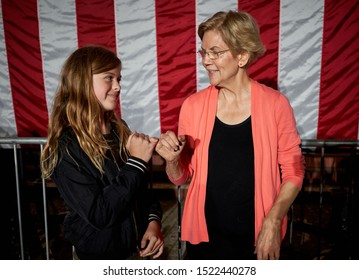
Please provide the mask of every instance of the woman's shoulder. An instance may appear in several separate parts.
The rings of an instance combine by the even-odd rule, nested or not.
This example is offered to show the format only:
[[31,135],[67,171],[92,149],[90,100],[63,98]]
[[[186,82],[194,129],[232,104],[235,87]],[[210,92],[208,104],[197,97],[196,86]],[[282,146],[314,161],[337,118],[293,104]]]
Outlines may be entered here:
[[278,90],[257,81],[252,80],[251,84],[252,86],[252,92],[254,100],[258,99],[262,99],[266,102],[271,102],[286,101],[288,100],[286,96]]
[[268,85],[255,80],[251,80],[252,92],[259,93],[269,93],[277,96],[280,94],[281,94],[278,90]]
[[187,106],[191,104],[194,105],[205,101],[206,100],[207,100],[214,96],[212,95],[218,93],[218,89],[215,87],[210,85],[206,88],[199,91],[190,95],[184,100],[183,104],[187,105]]

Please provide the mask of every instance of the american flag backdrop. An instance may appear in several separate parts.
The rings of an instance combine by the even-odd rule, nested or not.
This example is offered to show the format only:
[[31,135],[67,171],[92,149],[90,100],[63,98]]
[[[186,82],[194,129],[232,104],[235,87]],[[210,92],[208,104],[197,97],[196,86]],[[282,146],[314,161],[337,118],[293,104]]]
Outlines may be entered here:
[[102,44],[114,49],[123,62],[120,104],[121,115],[132,129],[156,136],[169,129],[177,130],[178,113],[184,99],[195,92],[208,86],[208,79],[196,52],[200,46],[197,30],[198,24],[219,10],[239,9],[251,13],[256,19],[260,27],[262,40],[267,48],[267,53],[250,67],[250,77],[278,89],[288,97],[295,112],[297,127],[302,139],[358,139],[359,107],[359,0],[238,0],[88,0],[0,0],[0,136],[46,137],[48,121],[61,67],[68,55],[78,47],[88,44]]

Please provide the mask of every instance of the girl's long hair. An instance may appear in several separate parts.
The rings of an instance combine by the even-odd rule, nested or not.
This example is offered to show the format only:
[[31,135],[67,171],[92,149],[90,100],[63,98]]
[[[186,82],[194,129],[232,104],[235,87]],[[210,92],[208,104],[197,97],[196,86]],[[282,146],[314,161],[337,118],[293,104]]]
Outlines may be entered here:
[[48,127],[48,133],[47,142],[41,155],[41,165],[42,177],[46,178],[50,177],[59,161],[59,139],[65,129],[71,128],[75,134],[81,147],[88,156],[99,171],[103,174],[103,164],[106,152],[110,148],[103,136],[101,130],[101,122],[103,119],[111,124],[119,138],[120,145],[119,149],[122,160],[126,161],[128,157],[127,151],[125,147],[130,132],[127,126],[120,119],[116,111],[104,112],[97,98],[94,93],[93,84],[93,75],[105,72],[121,66],[121,62],[114,52],[102,46],[85,46],[74,51],[65,62],[61,72],[59,85],[54,100]]

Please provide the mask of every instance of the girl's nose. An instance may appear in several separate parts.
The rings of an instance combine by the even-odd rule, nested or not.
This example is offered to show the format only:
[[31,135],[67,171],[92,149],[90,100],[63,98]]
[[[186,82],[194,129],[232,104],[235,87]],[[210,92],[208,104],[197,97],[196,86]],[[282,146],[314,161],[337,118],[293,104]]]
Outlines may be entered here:
[[112,87],[114,91],[120,91],[121,87],[120,82],[115,80],[114,79],[113,86],[114,87]]

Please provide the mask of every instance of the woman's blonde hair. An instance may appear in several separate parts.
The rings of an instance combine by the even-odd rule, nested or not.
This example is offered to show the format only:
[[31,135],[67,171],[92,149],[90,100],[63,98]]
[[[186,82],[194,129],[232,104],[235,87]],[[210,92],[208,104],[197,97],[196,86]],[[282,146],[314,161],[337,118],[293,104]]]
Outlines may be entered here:
[[249,53],[249,59],[247,65],[248,66],[252,63],[259,57],[263,55],[265,51],[265,46],[261,43],[259,28],[254,18],[248,13],[241,11],[237,12],[231,10],[227,12],[221,11],[216,13],[211,17],[199,25],[198,34],[202,41],[205,32],[212,30],[217,30],[221,35],[223,40],[228,46],[233,55],[238,55],[244,53]]
[[125,146],[130,132],[126,125],[120,119],[115,111],[104,112],[94,92],[93,85],[93,75],[105,72],[118,67],[121,69],[121,61],[114,52],[107,48],[102,46],[91,45],[79,48],[71,54],[65,62],[61,72],[59,85],[55,96],[48,127],[48,133],[47,142],[41,155],[41,169],[43,178],[47,178],[51,176],[59,160],[59,139],[65,129],[71,128],[75,134],[81,147],[88,156],[99,171],[103,173],[103,164],[106,152],[110,148],[101,132],[101,121],[105,113],[105,121],[110,122],[119,137],[120,143],[120,154],[123,160],[127,160],[128,155]]

